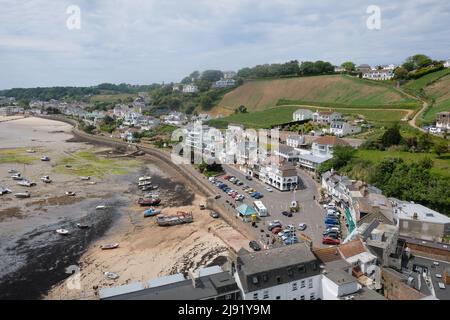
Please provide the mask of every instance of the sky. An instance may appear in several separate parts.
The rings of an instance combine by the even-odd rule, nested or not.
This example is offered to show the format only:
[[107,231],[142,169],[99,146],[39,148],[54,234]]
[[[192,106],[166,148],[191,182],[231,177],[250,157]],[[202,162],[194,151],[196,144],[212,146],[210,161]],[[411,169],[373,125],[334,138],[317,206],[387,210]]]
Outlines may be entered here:
[[[74,86],[88,86],[106,82],[116,83],[144,84],[179,81],[194,70],[216,69],[223,70],[234,70],[259,64],[282,62],[294,59],[301,61],[326,60],[338,65],[349,60],[359,64],[366,63],[374,65],[403,62],[407,56],[417,53],[424,53],[435,59],[450,59],[450,0],[348,0],[344,1],[276,0],[34,0],[0,0],[0,89],[19,87]],[[380,29],[368,28],[367,21],[374,13],[366,9],[375,4],[380,10]],[[73,12],[66,13],[71,4],[80,8],[80,29],[68,29],[67,21],[73,21]]]

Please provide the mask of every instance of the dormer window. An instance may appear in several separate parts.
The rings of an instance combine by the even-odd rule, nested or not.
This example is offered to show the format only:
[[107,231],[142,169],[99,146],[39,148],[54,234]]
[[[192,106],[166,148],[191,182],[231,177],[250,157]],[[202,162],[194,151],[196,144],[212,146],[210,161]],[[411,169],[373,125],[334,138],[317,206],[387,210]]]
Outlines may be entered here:
[[256,285],[260,282],[259,281],[258,276],[253,276],[252,279],[252,283]]

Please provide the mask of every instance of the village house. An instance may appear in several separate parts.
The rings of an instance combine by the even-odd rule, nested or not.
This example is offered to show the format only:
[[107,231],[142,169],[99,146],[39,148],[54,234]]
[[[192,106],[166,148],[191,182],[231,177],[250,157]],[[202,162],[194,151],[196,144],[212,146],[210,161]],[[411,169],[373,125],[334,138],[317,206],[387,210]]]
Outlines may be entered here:
[[292,164],[287,163],[281,164],[277,164],[273,163],[273,164],[267,166],[261,167],[259,174],[259,179],[267,184],[272,186],[281,191],[290,191],[298,185],[298,177],[296,169]]
[[342,118],[342,114],[332,111],[317,111],[312,114],[313,123],[314,122],[320,124],[330,124],[335,121],[341,120]]
[[445,61],[444,62],[443,66],[446,68],[450,68],[450,59],[448,59]]
[[390,69],[379,69],[381,70],[375,69],[377,70],[371,70],[363,73],[362,77],[365,79],[374,80],[389,80],[393,78],[394,76],[394,71]]
[[174,111],[173,111],[166,115],[161,116],[161,118],[165,124],[173,125],[176,126],[180,126],[184,125],[187,121],[187,118],[185,114],[180,112]]
[[216,81],[212,86],[212,88],[222,88],[231,87],[236,85],[236,81],[233,79],[223,79]]
[[366,64],[362,64],[358,66],[357,65],[356,69],[358,72],[363,74],[368,72],[372,69],[370,65]]
[[293,134],[290,135],[289,134],[286,140],[286,145],[291,147],[296,148],[304,147],[307,145],[306,141],[305,136],[301,135]]
[[445,131],[450,132],[450,112],[448,111],[443,111],[445,112],[440,112],[436,114],[436,127],[440,132],[444,132]]
[[435,211],[420,204],[413,203],[392,198],[391,200],[394,204],[394,210],[400,235],[429,241],[442,242],[443,238],[450,236],[450,217]]
[[235,71],[224,71],[222,72],[223,74],[223,79],[232,79],[236,78],[237,74]]
[[312,146],[312,154],[315,156],[321,156],[323,157],[332,156],[334,147],[338,145],[343,146],[349,146],[349,144],[345,141],[337,137],[333,136],[325,136],[317,139],[313,141]]
[[184,85],[182,91],[184,93],[197,93],[199,91],[197,86],[192,84],[186,84],[188,85]]
[[351,134],[353,134],[361,132],[361,127],[355,126],[343,121],[333,121],[330,125],[329,133],[336,136],[341,137]]
[[296,121],[302,121],[309,120],[313,119],[313,113],[311,110],[307,109],[297,109],[293,114],[293,120]]

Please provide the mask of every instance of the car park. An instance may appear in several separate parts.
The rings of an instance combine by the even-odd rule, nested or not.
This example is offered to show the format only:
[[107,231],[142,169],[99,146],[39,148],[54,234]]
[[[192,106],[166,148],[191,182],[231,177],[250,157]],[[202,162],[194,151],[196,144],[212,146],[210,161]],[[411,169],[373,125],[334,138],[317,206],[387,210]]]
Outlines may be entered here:
[[255,251],[260,251],[261,249],[260,245],[255,241],[253,240],[249,242],[249,244],[250,248],[251,248]]
[[334,239],[330,237],[324,237],[322,241],[323,244],[338,245],[340,244],[340,241],[336,239]]

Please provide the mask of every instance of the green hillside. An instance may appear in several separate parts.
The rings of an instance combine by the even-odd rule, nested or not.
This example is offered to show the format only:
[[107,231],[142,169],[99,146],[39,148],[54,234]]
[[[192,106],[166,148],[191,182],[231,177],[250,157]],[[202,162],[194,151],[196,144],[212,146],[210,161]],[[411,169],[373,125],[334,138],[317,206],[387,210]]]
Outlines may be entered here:
[[[301,77],[295,78],[251,81],[226,94],[217,107],[224,109],[233,110],[241,105],[245,105],[249,111],[260,111],[275,106],[279,100],[306,101],[318,104],[325,103],[331,103],[349,107],[354,106],[367,108],[367,107],[383,105],[392,108],[401,105],[415,103],[415,100],[407,97],[393,88],[386,85],[340,75],[329,75],[325,76]],[[411,108],[410,104],[407,108]]]

